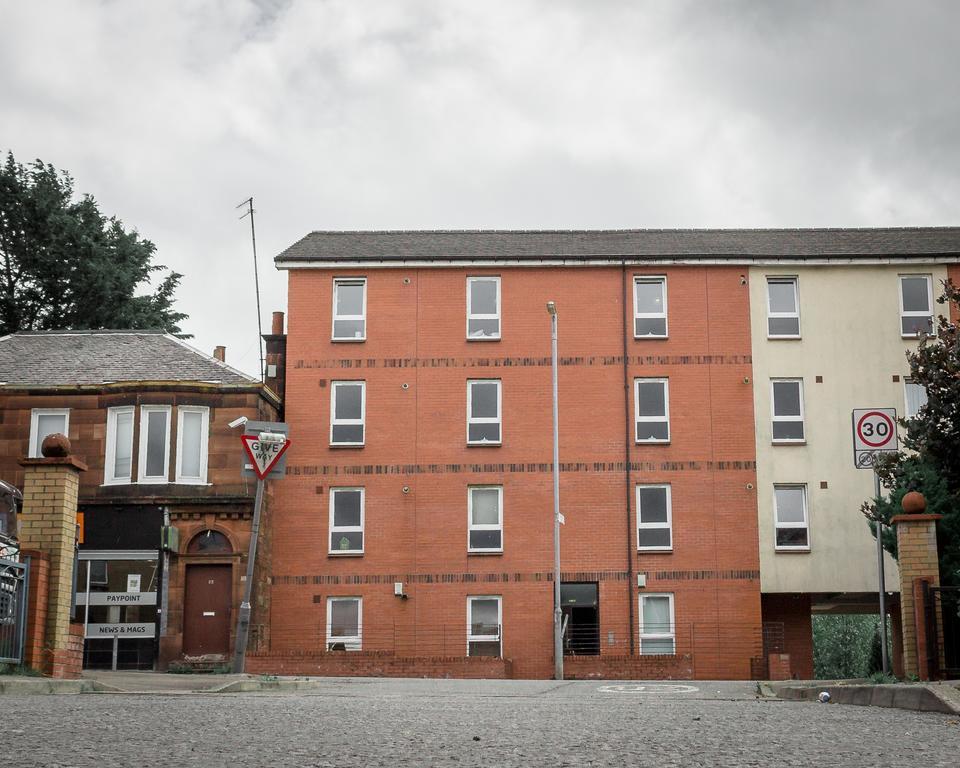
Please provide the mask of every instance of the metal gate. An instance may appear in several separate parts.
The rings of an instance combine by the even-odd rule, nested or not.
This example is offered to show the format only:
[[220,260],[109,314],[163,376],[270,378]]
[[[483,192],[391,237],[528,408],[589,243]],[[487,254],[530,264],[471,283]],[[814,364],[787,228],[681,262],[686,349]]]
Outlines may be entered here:
[[955,679],[960,677],[960,587],[932,587],[925,581],[923,587],[924,605],[926,624],[927,668],[930,679]]
[[22,664],[26,627],[28,580],[29,568],[27,563],[23,563],[0,559],[0,663]]

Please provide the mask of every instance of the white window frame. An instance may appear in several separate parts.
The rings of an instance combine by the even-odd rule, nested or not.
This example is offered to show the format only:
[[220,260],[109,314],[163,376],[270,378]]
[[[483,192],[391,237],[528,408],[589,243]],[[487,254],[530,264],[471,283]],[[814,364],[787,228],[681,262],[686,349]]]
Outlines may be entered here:
[[[497,658],[503,658],[503,633],[502,610],[502,596],[498,595],[472,595],[467,597],[466,614],[467,630],[466,655],[470,657],[470,644],[473,642],[485,642],[489,643],[496,642],[499,644],[499,652]],[[472,603],[476,600],[496,600],[497,604],[497,621],[498,631],[497,635],[472,635]]]
[[[799,299],[799,277],[792,275],[766,275],[767,289],[766,293],[767,313],[767,339],[797,339],[801,338],[800,304]],[[793,287],[795,312],[776,312],[772,310],[770,292],[770,283],[787,283],[791,283]],[[775,334],[770,332],[770,319],[797,319],[797,334]]]
[[[342,643],[347,651],[360,651],[362,647],[362,600],[362,596],[331,596],[327,598],[326,611],[326,647],[329,652],[332,645]],[[357,602],[357,635],[332,637],[332,605],[336,602],[346,602],[353,601]]]
[[[770,380],[770,405],[771,427],[771,441],[775,444],[801,444],[806,442],[806,433],[804,395],[803,378],[775,378]],[[800,412],[800,416],[776,416],[775,392],[775,383],[798,383]],[[803,427],[803,438],[775,438],[773,432],[775,422],[799,422]]]
[[[467,507],[468,517],[468,527],[467,534],[468,552],[477,554],[490,553],[502,553],[504,549],[503,510],[503,485],[470,485],[468,489],[468,503]],[[473,524],[473,492],[477,490],[496,490],[498,494],[498,524]],[[496,530],[500,532],[500,546],[496,548],[475,548],[470,545],[470,533],[474,531],[484,531],[486,530]]]
[[[502,445],[503,439],[502,408],[502,379],[467,379],[467,444],[473,446],[495,446]],[[472,417],[472,384],[497,383],[497,417]],[[497,423],[499,427],[499,440],[495,441],[488,440],[470,441],[470,424],[490,424]]]
[[[669,379],[665,377],[634,378],[634,436],[636,444],[665,444],[671,441],[669,394]],[[641,383],[651,383],[658,382],[663,384],[664,398],[664,416],[639,416],[639,389]],[[657,438],[639,439],[637,435],[637,423],[664,422],[667,426],[667,438]]]
[[[175,482],[179,484],[196,485],[207,485],[209,433],[209,407],[203,406],[184,405],[177,407],[178,422],[176,456]],[[183,428],[185,413],[196,413],[201,414],[200,475],[196,477],[187,477],[182,474]]]
[[[673,593],[640,593],[638,603],[639,641],[639,649],[640,655],[676,655],[676,626]],[[644,608],[644,603],[647,599],[668,597],[669,604],[670,626],[670,632],[645,632],[643,624]],[[671,640],[673,646],[671,654],[643,654],[643,640],[667,640]]]
[[[670,484],[660,483],[636,485],[635,497],[637,524],[637,545],[638,551],[653,552],[659,551],[668,552],[673,550],[672,521],[672,489]],[[640,498],[642,489],[650,489],[659,488],[665,489],[666,495],[666,505],[667,519],[665,523],[642,523],[642,511]],[[640,542],[640,530],[665,529],[670,532],[670,544],[666,546],[643,546]]]
[[[917,333],[903,333],[903,319],[910,317],[918,317],[929,318],[931,327],[930,333],[933,334],[933,323],[935,315],[932,285],[932,275],[920,273],[918,274],[902,274],[898,275],[898,291],[900,334],[902,338],[913,339],[917,337]],[[904,279],[916,279],[918,278],[924,278],[927,284],[928,312],[921,312],[913,310],[908,311],[904,309],[903,296],[903,283]]]
[[[328,555],[363,555],[366,541],[365,530],[365,487],[352,486],[350,487],[330,487],[328,501],[329,510],[328,547]],[[334,497],[341,492],[360,492],[360,526],[335,526],[335,504]],[[358,532],[362,534],[362,545],[360,549],[341,550],[333,548],[333,537],[336,532],[345,533]]]
[[[668,338],[669,332],[668,309],[668,298],[667,277],[663,275],[634,275],[633,285],[634,323],[634,338],[639,340]],[[637,285],[657,283],[661,284],[663,311],[659,313],[639,312],[637,306]],[[636,328],[636,319],[659,319],[664,319],[664,334],[637,335]]]
[[[903,378],[904,390],[904,415],[907,420],[910,420],[916,417],[918,412],[911,413],[909,407],[910,399],[909,401],[908,392],[910,387],[915,386],[923,391],[925,401],[927,398],[926,388],[914,381],[908,377]],[[920,407],[925,407],[926,402]]]
[[[140,405],[140,426],[138,453],[138,483],[145,484],[164,484],[169,482],[170,445],[172,412],[172,407],[168,405]],[[149,412],[167,412],[164,449],[164,471],[162,476],[146,476],[148,433],[147,425]]]
[[[331,382],[330,391],[330,446],[364,446],[366,436],[365,419],[366,397],[366,380],[339,380]],[[361,386],[361,414],[359,419],[336,418],[336,391],[339,386]],[[363,428],[363,440],[356,442],[334,442],[334,425],[359,425]]]
[[[806,552],[811,550],[811,534],[809,522],[809,502],[806,483],[774,483],[773,488],[774,545],[775,551],[795,551]],[[778,506],[776,493],[777,489],[800,489],[802,493],[803,512],[804,518],[803,523],[789,522],[781,523],[778,519]],[[781,545],[777,543],[777,531],[781,529],[801,529],[806,530],[807,540],[806,545]]]
[[[132,482],[134,429],[135,423],[135,406],[122,406],[107,409],[106,445],[105,450],[104,473],[103,485],[111,485],[129,484]],[[130,472],[124,477],[115,476],[113,472],[116,464],[117,442],[117,417],[122,414],[129,414],[131,418],[131,430],[129,447],[131,458],[131,465]]]
[[[367,286],[367,279],[363,277],[341,277],[333,279],[331,342],[361,342],[366,340]],[[350,284],[362,284],[362,315],[337,315],[337,293],[340,285],[347,285]],[[335,332],[336,320],[361,320],[363,324],[363,332],[361,337],[336,337]]]
[[[466,340],[471,341],[497,341],[502,338],[501,297],[501,276],[491,276],[478,275],[466,277]],[[472,313],[472,302],[471,283],[481,281],[493,281],[496,285],[496,314]],[[497,320],[498,329],[496,335],[478,337],[470,335],[470,322],[472,320]]]
[[70,408],[36,408],[31,410],[31,418],[28,451],[28,458],[42,458],[41,447],[43,442],[39,440],[39,418],[42,416],[64,416],[64,431],[61,433],[69,437],[69,430]]

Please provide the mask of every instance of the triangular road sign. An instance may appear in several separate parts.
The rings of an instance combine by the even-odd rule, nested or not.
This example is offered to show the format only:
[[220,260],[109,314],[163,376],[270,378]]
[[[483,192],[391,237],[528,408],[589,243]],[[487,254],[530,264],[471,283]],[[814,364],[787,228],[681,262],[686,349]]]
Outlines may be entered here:
[[290,445],[290,439],[281,442],[261,442],[258,435],[241,435],[245,451],[253,462],[253,469],[259,479],[263,481]]

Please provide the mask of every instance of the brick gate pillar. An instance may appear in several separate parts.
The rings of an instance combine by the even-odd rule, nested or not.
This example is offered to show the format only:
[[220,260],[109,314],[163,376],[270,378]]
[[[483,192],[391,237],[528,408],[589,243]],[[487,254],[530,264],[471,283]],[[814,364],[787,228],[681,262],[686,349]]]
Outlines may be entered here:
[[922,582],[926,581],[931,586],[939,586],[939,566],[936,533],[936,522],[943,516],[934,514],[906,514],[893,517],[891,522],[896,526],[900,575],[900,593],[903,646],[903,671],[906,676],[916,675],[921,679],[928,679],[926,637],[922,591]]
[[[50,436],[43,443],[44,458],[24,458],[19,463],[24,467],[23,512],[20,524],[20,543],[23,550],[35,550],[43,554],[47,564],[47,602],[44,626],[35,628],[42,633],[42,672],[54,677],[79,677],[80,660],[76,640],[71,631],[70,609],[73,595],[73,577],[75,552],[79,474],[87,469],[84,463],[69,453],[70,443],[64,436]],[[36,637],[27,641],[36,643]]]

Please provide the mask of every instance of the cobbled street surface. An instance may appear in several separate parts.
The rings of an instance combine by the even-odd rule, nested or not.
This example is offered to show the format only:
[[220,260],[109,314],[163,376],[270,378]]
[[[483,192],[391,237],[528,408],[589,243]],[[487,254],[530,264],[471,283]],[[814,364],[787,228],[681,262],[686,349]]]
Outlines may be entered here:
[[0,764],[13,767],[112,766],[271,766],[613,766],[617,765],[684,766],[959,766],[960,762],[960,724],[957,717],[892,709],[759,699],[752,683],[647,684],[598,682],[327,679],[308,692],[224,694],[97,694],[0,697],[4,717],[0,732]]

